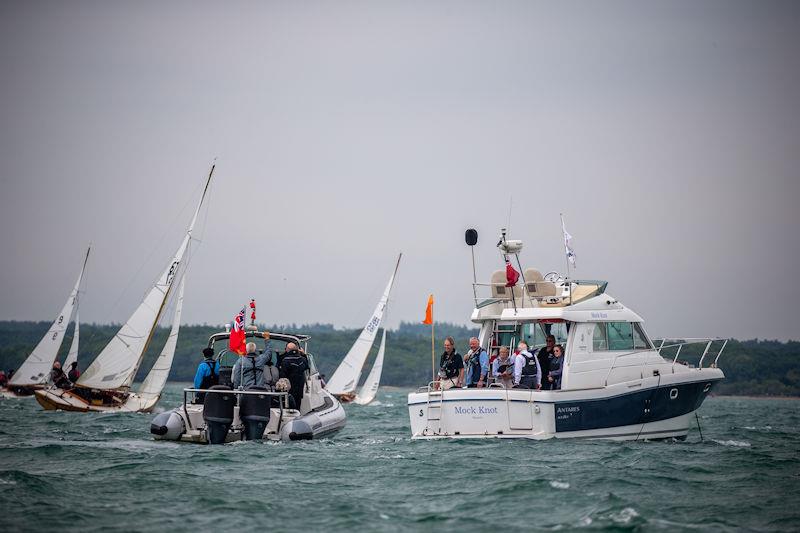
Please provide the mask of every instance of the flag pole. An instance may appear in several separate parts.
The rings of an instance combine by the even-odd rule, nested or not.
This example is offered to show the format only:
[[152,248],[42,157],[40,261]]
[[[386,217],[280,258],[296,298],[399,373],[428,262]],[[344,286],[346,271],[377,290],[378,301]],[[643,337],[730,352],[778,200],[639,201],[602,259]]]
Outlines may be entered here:
[[435,335],[434,322],[432,319],[431,324],[431,343],[432,365],[432,382],[435,382],[436,375],[435,368]]
[[564,222],[563,213],[560,213],[560,216],[562,228],[562,239],[564,242],[565,252],[564,250],[566,264],[567,280],[571,279],[570,278],[570,274],[569,259],[566,246],[566,235]]

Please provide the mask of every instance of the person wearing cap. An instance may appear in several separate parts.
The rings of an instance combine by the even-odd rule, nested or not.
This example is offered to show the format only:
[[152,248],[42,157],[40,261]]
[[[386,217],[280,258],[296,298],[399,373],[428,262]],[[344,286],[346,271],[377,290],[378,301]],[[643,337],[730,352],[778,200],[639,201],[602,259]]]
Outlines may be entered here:
[[[208,389],[212,386],[218,384],[219,378],[219,362],[213,360],[214,350],[208,347],[203,350],[204,359],[198,366],[194,380],[194,388],[199,389]],[[195,403],[204,403],[205,393],[196,393],[195,399]]]

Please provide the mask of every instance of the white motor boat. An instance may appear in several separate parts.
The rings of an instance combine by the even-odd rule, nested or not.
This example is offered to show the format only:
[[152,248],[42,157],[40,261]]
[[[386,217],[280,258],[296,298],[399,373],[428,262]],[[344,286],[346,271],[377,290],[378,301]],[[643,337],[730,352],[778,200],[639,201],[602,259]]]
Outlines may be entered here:
[[[564,348],[562,381],[560,390],[505,388],[498,382],[484,388],[453,388],[441,391],[435,381],[408,395],[408,406],[413,439],[462,438],[603,438],[621,440],[685,438],[703,401],[724,376],[717,363],[727,341],[723,339],[683,339],[677,342],[662,340],[654,343],[645,332],[642,318],[606,292],[607,282],[566,279],[553,272],[545,276],[535,269],[524,269],[521,286],[507,286],[506,271],[496,271],[488,284],[474,284],[475,304],[471,320],[480,326],[479,339],[481,346],[493,353],[502,345],[508,346],[512,353],[520,340],[526,341],[533,355],[545,344],[546,335],[552,334]],[[517,255],[523,243],[502,239],[498,245],[504,255]],[[685,354],[694,351],[696,359],[694,365],[678,359],[682,349]],[[479,291],[491,291],[489,298],[479,298]]]
[[[217,355],[216,360],[219,364],[219,385],[206,389],[184,388],[182,405],[156,416],[152,421],[150,430],[156,440],[169,440],[205,444],[219,444],[242,440],[261,440],[286,441],[319,439],[334,434],[346,425],[346,413],[339,401],[322,386],[313,355],[308,352],[308,342],[310,337],[306,335],[270,332],[269,337],[270,343],[293,343],[302,349],[307,357],[309,369],[306,375],[304,393],[298,409],[290,408],[288,393],[262,389],[233,390],[231,375],[234,363],[240,356],[225,349]],[[223,332],[210,336],[208,347],[213,349],[216,342],[225,341],[225,347],[231,333]],[[246,338],[262,339],[262,333],[255,330],[246,331]],[[192,397],[198,393],[206,395],[204,401],[196,403]],[[275,352],[281,352],[279,345]]]

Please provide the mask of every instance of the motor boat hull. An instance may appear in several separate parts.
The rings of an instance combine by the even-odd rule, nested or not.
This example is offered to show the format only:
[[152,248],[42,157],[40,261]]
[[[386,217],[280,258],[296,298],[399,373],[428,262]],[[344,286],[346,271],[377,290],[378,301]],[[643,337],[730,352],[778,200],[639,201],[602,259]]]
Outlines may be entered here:
[[[296,410],[271,408],[270,415],[262,440],[284,441],[307,440],[318,439],[332,435],[342,429],[346,423],[346,413],[340,402],[326,391],[320,391],[323,401],[319,407],[303,414]],[[203,417],[203,404],[192,404],[188,403],[156,416],[151,423],[151,432],[156,440],[168,440],[204,444],[209,444],[207,429],[210,429]],[[239,441],[245,438],[244,426],[239,415],[239,405],[234,407],[233,420],[224,438],[225,443]]]
[[657,376],[590,389],[547,391],[496,388],[480,389],[452,389],[441,392],[420,392],[408,394],[408,404],[413,439],[464,438],[516,438],[539,439],[562,438],[596,438],[622,440],[686,438],[696,411],[713,388],[724,376],[720,369],[706,368],[673,375]]

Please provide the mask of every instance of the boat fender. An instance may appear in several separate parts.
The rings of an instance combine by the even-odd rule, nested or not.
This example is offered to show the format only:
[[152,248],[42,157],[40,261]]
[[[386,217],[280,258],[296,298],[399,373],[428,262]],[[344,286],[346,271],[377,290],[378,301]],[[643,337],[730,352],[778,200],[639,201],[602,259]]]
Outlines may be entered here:
[[183,420],[178,414],[173,411],[159,413],[151,422],[150,431],[158,440],[178,440],[185,430]]

